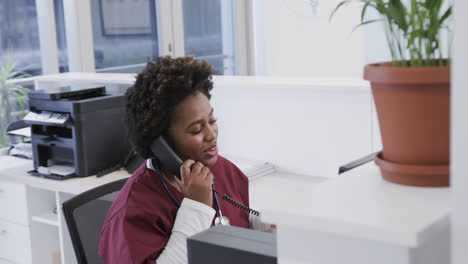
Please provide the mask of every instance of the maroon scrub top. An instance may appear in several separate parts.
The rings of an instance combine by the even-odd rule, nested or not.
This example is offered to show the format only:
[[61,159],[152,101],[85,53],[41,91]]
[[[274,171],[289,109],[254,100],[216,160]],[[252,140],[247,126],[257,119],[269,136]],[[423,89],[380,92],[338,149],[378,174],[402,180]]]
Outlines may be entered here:
[[[146,160],[133,174],[122,188],[109,210],[103,226],[99,248],[99,255],[105,263],[154,263],[168,242],[175,220],[178,208],[165,189],[158,174],[154,171],[146,167]],[[228,160],[218,155],[217,162],[210,169],[214,176],[215,189],[222,194],[226,194],[235,200],[249,207],[248,180],[244,173]],[[250,228],[249,213],[232,205],[218,196],[222,214],[229,218],[231,225],[241,227]],[[184,195],[168,183],[168,187],[178,201],[182,202]],[[220,215],[214,201],[212,206],[216,211],[216,216]]]

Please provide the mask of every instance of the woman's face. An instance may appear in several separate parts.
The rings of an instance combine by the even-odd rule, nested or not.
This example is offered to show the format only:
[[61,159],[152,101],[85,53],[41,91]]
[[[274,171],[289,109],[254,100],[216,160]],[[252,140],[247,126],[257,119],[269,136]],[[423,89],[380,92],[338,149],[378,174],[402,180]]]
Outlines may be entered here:
[[218,151],[217,144],[218,127],[215,119],[213,115],[213,109],[207,97],[202,92],[197,92],[193,95],[188,97],[177,105],[171,118],[168,133],[175,151],[183,160],[190,159],[200,162],[209,167],[216,163]]

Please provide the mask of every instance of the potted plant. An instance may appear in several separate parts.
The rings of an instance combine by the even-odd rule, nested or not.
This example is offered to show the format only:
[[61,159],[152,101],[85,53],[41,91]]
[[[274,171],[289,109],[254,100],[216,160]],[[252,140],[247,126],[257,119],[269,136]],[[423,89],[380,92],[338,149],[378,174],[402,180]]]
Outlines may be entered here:
[[25,114],[25,106],[27,102],[27,94],[29,89],[9,82],[9,80],[27,77],[30,75],[17,68],[19,64],[10,57],[6,57],[3,64],[0,67],[0,148],[8,146],[10,143],[7,135],[6,134],[6,130],[9,123],[15,120],[22,119]]
[[[393,61],[366,65],[364,71],[364,79],[370,81],[379,121],[383,146],[383,151],[379,153],[375,159],[384,179],[395,183],[420,186],[449,186],[449,167],[450,73],[449,43],[447,53],[442,49],[441,40],[442,30],[450,30],[449,24],[452,8],[450,3],[444,8],[444,0],[367,0],[358,0],[362,5],[360,26],[376,22],[383,22],[391,55]],[[365,14],[371,8],[376,9],[382,18],[365,21]],[[339,9],[353,0],[339,2],[330,17]]]

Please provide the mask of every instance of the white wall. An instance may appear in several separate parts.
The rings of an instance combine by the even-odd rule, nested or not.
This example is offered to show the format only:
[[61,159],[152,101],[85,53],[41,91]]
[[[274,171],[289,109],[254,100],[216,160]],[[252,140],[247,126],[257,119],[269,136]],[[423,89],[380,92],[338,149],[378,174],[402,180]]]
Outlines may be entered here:
[[[365,48],[365,63],[367,64],[386,61],[390,61],[392,59],[388,47],[383,23],[377,22],[366,25],[363,29],[364,30]],[[372,8],[368,8],[365,20],[370,20],[380,18],[378,12]]]
[[[372,152],[371,94],[368,82],[354,79],[294,78],[230,76],[213,76],[214,86],[211,102],[219,127],[218,146],[221,154],[257,161],[268,161],[282,170],[315,176],[333,177],[337,175],[339,166],[366,155]],[[110,90],[121,91],[134,82],[134,74],[86,73],[65,73],[65,74],[36,77],[36,89],[43,89],[61,85],[92,86],[106,84]]]
[[354,26],[360,23],[360,13],[359,6],[348,6],[338,12],[330,23],[329,16],[340,0],[318,0],[316,17],[314,15],[310,0],[254,0],[254,32],[256,61],[257,65],[256,75],[319,77],[332,77],[337,78],[341,77],[362,78],[363,67],[365,58],[364,51],[364,36],[361,29],[351,33]]
[[452,67],[451,114],[451,182],[453,197],[452,220],[452,264],[463,264],[468,263],[468,253],[467,249],[468,241],[468,179],[467,175],[468,153],[468,124],[466,120],[466,115],[468,112],[468,77],[467,73],[468,63],[468,36],[465,31],[468,25],[468,18],[465,13],[468,8],[468,1],[464,0],[455,0],[455,15],[454,54]]
[[215,77],[212,102],[219,127],[218,145],[221,153],[252,160],[267,161],[277,166],[278,170],[286,170],[306,175],[329,177],[336,176],[339,166],[366,155],[372,153],[371,99],[370,90],[367,82],[356,80],[292,79],[268,77]]

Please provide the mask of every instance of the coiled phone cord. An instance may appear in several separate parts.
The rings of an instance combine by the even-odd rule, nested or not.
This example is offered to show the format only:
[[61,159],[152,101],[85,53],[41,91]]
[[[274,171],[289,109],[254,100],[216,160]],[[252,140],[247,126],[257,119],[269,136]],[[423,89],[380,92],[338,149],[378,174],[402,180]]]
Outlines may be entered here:
[[224,194],[223,195],[216,191],[213,185],[213,191],[225,200],[231,204],[241,209],[249,212],[249,213],[254,215],[257,216],[260,214],[259,212],[246,206],[245,205],[234,200],[230,197],[228,195]]
[[[246,206],[245,205],[234,200],[232,198],[225,194],[221,194],[217,191],[215,190],[214,185],[213,183],[212,185],[212,189],[214,193],[214,198],[218,208],[218,211],[220,211],[220,206],[218,200],[216,196],[216,194],[218,195],[231,204],[256,216],[259,216],[259,212]],[[159,165],[160,164],[156,163],[156,169],[162,183],[170,197],[179,208],[180,204],[174,196],[167,186],[165,181],[160,170]],[[222,217],[221,213],[221,211],[220,214]]]

